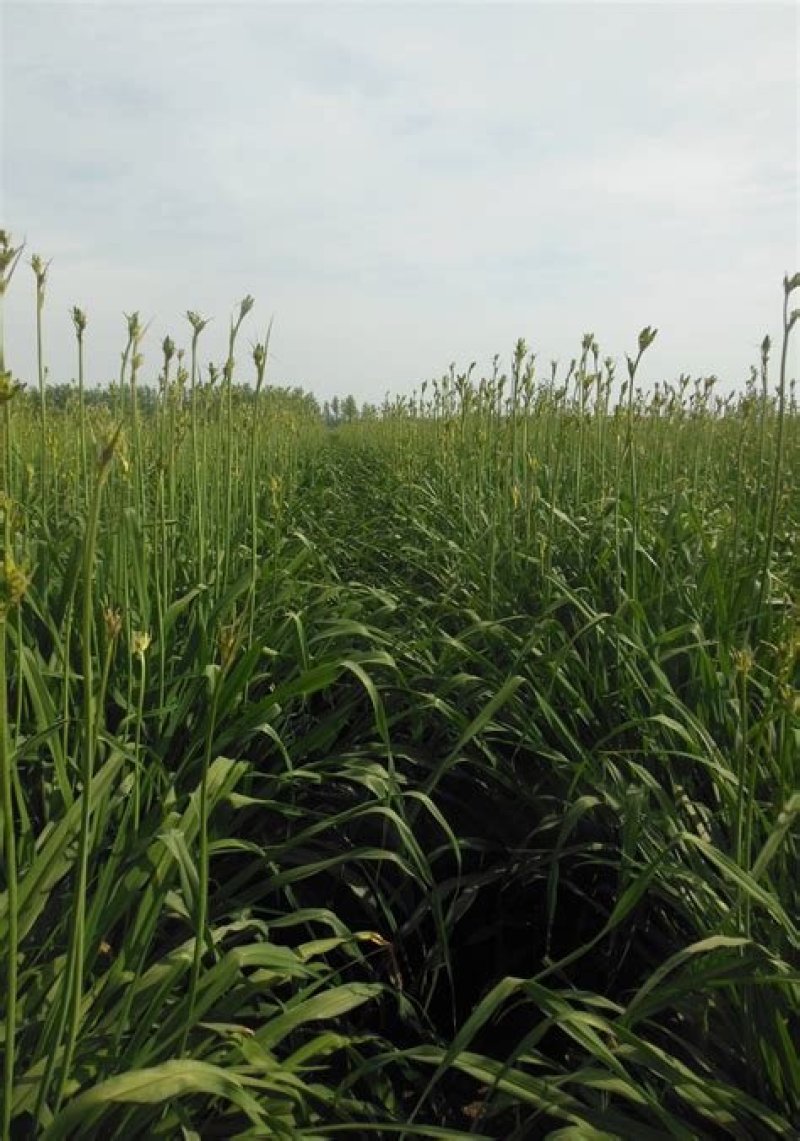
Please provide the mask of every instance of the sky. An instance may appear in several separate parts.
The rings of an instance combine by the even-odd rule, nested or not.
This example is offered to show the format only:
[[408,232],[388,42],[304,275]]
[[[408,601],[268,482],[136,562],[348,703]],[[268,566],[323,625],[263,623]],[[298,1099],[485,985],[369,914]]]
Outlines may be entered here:
[[[257,301],[242,330],[238,376],[251,380],[250,346],[274,319],[268,382],[376,401],[474,361],[486,373],[496,353],[505,365],[519,336],[536,352],[541,376],[578,354],[583,333],[594,332],[602,353],[622,361],[645,324],[660,330],[642,365],[641,383],[715,374],[726,390],[743,386],[767,331],[779,348],[783,276],[799,269],[800,46],[797,5],[776,3],[419,3],[118,2],[6,0],[0,5],[2,76],[2,225],[51,263],[45,315],[45,350],[52,383],[75,377],[75,349],[69,309],[77,303],[88,311],[87,366],[90,382],[106,382],[116,375],[130,311],[150,322],[142,380],[155,382],[164,335],[188,345],[187,308],[214,318],[201,338],[201,360],[222,360],[230,315],[247,293]],[[5,300],[6,359],[17,377],[35,379],[34,275],[22,262]]]

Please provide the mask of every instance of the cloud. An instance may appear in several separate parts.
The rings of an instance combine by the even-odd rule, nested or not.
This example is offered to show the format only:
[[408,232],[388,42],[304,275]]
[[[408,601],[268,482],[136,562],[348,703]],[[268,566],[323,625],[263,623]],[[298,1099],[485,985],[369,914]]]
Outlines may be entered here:
[[[570,357],[582,332],[592,327],[608,351],[621,356],[647,322],[663,330],[648,358],[649,376],[715,372],[735,384],[745,376],[760,339],[779,314],[781,276],[798,263],[796,9],[778,5],[298,5],[173,3],[155,5],[10,3],[5,12],[3,224],[30,237],[32,248],[54,258],[49,296],[48,351],[53,379],[68,378],[74,366],[67,308],[78,301],[90,310],[90,358],[98,380],[116,371],[125,309],[156,315],[152,337],[186,330],[185,308],[216,314],[206,351],[221,355],[228,312],[249,291],[260,301],[261,324],[276,314],[274,380],[308,384],[322,396],[352,389],[360,399],[409,388],[454,360],[487,363],[523,334],[547,357]],[[32,285],[21,266],[8,302],[8,355],[22,373],[32,370]]]

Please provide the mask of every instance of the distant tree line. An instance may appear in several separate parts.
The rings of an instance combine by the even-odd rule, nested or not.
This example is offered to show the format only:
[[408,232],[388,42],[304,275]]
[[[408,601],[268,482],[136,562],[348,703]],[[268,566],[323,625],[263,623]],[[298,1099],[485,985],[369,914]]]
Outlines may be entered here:
[[[284,407],[288,406],[310,418],[318,418],[331,428],[361,420],[375,420],[381,417],[381,409],[373,403],[365,402],[359,406],[353,394],[343,397],[335,396],[321,405],[315,396],[299,386],[285,387],[267,386],[262,392],[261,399]],[[84,402],[86,407],[105,407],[112,411],[118,406],[119,384],[112,382],[102,387],[84,387]],[[62,383],[48,384],[46,388],[47,407],[53,410],[63,410],[79,398],[76,384]],[[156,411],[159,400],[163,398],[163,387],[137,383],[136,394],[139,411],[145,416]],[[255,398],[255,390],[251,384],[233,384],[232,391],[234,402],[245,405]],[[23,397],[33,409],[38,409],[40,400],[39,390],[30,385],[23,390]],[[183,385],[182,400],[187,403],[191,400],[189,385]]]
[[323,419],[328,427],[334,427],[360,420],[373,420],[379,418],[379,411],[376,405],[365,402],[359,407],[353,395],[348,395],[342,399],[337,396],[323,403],[322,410]]
[[[314,395],[297,386],[291,387],[269,386],[262,391],[261,400],[267,403],[271,402],[285,407],[289,406],[310,416],[320,418],[322,414],[319,403]],[[84,403],[86,407],[107,408],[113,411],[118,405],[120,389],[118,383],[112,382],[103,387],[84,387]],[[47,407],[52,410],[63,410],[78,399],[78,389],[76,383],[47,384],[45,392]],[[155,411],[164,395],[163,387],[137,383],[136,396],[138,409],[144,415]],[[252,385],[246,383],[232,385],[233,402],[244,406],[254,400],[255,391]],[[38,409],[40,402],[40,394],[37,388],[27,386],[21,395],[33,409]],[[188,406],[192,397],[188,384],[183,384],[181,391],[183,403]],[[170,395],[174,396],[176,387],[173,381],[170,386]],[[208,391],[209,385],[203,385],[204,390]]]

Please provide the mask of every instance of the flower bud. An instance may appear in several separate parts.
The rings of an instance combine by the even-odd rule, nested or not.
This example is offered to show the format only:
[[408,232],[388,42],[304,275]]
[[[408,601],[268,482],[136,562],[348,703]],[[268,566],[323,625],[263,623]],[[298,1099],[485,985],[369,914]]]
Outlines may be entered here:
[[19,382],[14,380],[10,371],[0,372],[0,405],[4,404],[8,402],[21,391],[24,386]]
[[71,311],[71,315],[73,323],[78,339],[81,339],[87,324],[87,318],[85,312],[75,305]]
[[133,654],[143,657],[151,645],[152,639],[149,631],[135,631],[132,636],[131,646]]
[[657,329],[647,326],[639,333],[638,344],[640,354],[644,352],[653,342],[657,334]]
[[114,641],[119,637],[122,627],[122,619],[120,609],[106,606],[103,611],[103,618],[107,635],[109,641]]

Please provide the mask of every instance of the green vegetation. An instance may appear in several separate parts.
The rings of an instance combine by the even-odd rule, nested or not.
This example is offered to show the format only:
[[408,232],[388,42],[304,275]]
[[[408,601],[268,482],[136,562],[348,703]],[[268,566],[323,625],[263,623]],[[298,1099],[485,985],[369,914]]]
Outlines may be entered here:
[[[656,333],[644,329],[621,386],[590,334],[566,375],[545,374],[521,341],[506,375],[452,374],[378,410],[346,401],[321,413],[311,398],[267,385],[268,335],[241,365],[250,297],[235,312],[226,361],[200,372],[204,318],[190,311],[181,350],[165,339],[157,385],[143,398],[145,328],[131,313],[118,383],[100,399],[84,377],[83,347],[92,323],[74,310],[76,385],[53,399],[45,375],[47,265],[34,259],[40,381],[21,389],[0,344],[0,722],[3,1137],[255,1137],[772,1138],[800,1130],[798,792],[800,744],[800,417],[786,373],[796,277],[784,283],[784,338],[774,379],[767,340],[746,392],[722,400],[712,378],[639,392],[636,368]],[[0,246],[3,292],[21,258],[5,232]]]

